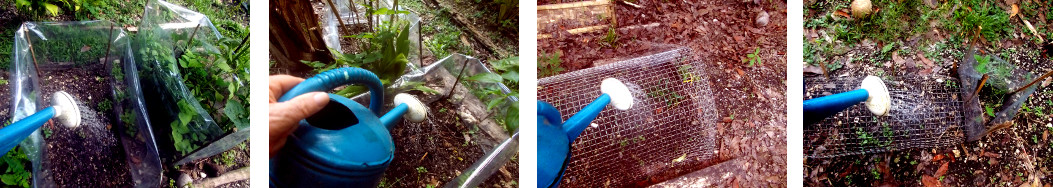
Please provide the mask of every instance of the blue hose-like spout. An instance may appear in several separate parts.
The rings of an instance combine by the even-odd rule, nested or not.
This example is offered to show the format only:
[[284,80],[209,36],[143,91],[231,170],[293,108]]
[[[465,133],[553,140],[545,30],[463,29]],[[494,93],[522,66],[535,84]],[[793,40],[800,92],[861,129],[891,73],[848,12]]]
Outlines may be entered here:
[[863,89],[858,89],[852,91],[821,97],[804,101],[803,106],[804,114],[803,112],[805,125],[811,125],[848,108],[852,106],[866,101],[869,96],[868,90]]
[[577,113],[571,117],[563,124],[563,128],[567,135],[569,140],[573,142],[583,131],[599,114],[610,102],[611,98],[608,94],[604,93]]
[[44,124],[54,117],[56,113],[54,107],[48,107],[27,117],[13,123],[0,130],[0,148],[5,154],[21,142],[36,130],[40,128]]
[[402,117],[408,110],[408,105],[404,104],[400,104],[394,108],[386,114],[384,114],[381,118],[380,116],[380,121],[385,125],[386,129],[391,130],[393,127]]
[[336,87],[353,84],[363,84],[369,88],[371,101],[369,107],[372,112],[377,116],[381,116],[381,109],[384,96],[383,89],[383,85],[379,78],[373,73],[364,69],[352,67],[345,67],[326,71],[307,79],[291,89],[282,96],[278,101],[282,102],[290,100],[295,97],[310,92],[325,92],[336,88]]

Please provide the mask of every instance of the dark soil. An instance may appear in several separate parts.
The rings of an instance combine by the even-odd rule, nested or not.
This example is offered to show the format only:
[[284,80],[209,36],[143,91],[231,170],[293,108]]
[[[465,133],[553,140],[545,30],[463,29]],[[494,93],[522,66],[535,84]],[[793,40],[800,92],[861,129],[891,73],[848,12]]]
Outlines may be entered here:
[[[439,100],[428,104],[429,110],[427,120],[420,123],[411,123],[405,120],[392,130],[392,134],[396,148],[395,156],[386,173],[381,185],[393,187],[424,187],[428,185],[439,187],[461,174],[486,152],[477,140],[479,136],[478,129],[464,122],[458,115],[458,110],[460,105],[451,103],[447,100]],[[509,162],[480,186],[489,187],[515,187],[514,182],[518,181],[518,164],[514,162]]]
[[[58,70],[42,70],[40,73],[43,101],[51,101],[51,93],[62,91],[72,94],[79,103],[82,116],[81,126],[72,129],[55,123],[50,123],[45,130],[45,143],[44,156],[46,161],[44,169],[48,171],[43,178],[51,178],[58,187],[131,187],[131,179],[124,150],[120,143],[115,136],[120,134],[112,125],[120,123],[114,114],[100,111],[97,107],[103,100],[112,99],[112,88],[109,82],[109,76],[101,73],[108,73],[102,63],[98,66],[89,65],[83,67]],[[50,136],[46,133],[51,132]]]
[[[615,3],[615,9],[618,27],[614,44],[603,42],[608,32],[598,32],[576,35],[565,33],[552,33],[552,38],[538,40],[538,49],[545,54],[560,53],[561,67],[567,72],[583,69],[610,62],[647,55],[672,45],[691,48],[694,55],[709,65],[705,70],[709,78],[708,83],[716,98],[716,105],[723,121],[717,125],[719,151],[718,162],[736,158],[745,158],[743,168],[746,172],[736,173],[730,182],[720,183],[726,185],[739,185],[747,187],[768,186],[785,186],[786,174],[786,114],[785,84],[786,66],[786,1],[762,1],[758,4],[735,1],[674,1],[640,0],[633,2],[644,7],[639,9],[622,3]],[[742,61],[747,55],[759,49],[760,63],[750,66]],[[762,10],[770,15],[769,24],[765,26],[755,25],[755,19]],[[645,25],[659,22],[657,27],[645,29],[625,29],[631,26]],[[539,4],[557,3],[540,1]]]

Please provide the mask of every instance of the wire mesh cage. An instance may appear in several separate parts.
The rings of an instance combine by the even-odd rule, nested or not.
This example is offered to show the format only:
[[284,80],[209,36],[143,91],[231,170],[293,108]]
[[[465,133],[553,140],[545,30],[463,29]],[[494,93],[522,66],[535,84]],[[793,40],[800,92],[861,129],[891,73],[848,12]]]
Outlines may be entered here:
[[561,184],[568,187],[618,187],[641,186],[673,177],[669,173],[685,173],[700,169],[713,162],[716,157],[715,126],[718,116],[704,71],[705,65],[687,49],[676,49],[647,56],[636,58],[540,79],[538,89],[538,99],[550,103],[560,111],[563,120],[568,118],[601,95],[599,82],[603,79],[611,77],[619,79],[628,86],[634,98],[634,105],[627,111],[606,109],[593,121],[594,126],[585,130],[571,146],[572,155]]
[[[855,105],[812,125],[805,125],[805,155],[812,158],[827,158],[861,154],[868,154],[915,148],[930,148],[946,146],[963,142],[965,137],[965,131],[961,124],[963,118],[961,97],[958,88],[957,79],[948,77],[937,77],[925,78],[916,77],[884,81],[889,90],[892,102],[892,107],[887,116],[876,116],[869,112],[864,105]],[[805,78],[805,100],[858,89],[863,77],[851,78]]]

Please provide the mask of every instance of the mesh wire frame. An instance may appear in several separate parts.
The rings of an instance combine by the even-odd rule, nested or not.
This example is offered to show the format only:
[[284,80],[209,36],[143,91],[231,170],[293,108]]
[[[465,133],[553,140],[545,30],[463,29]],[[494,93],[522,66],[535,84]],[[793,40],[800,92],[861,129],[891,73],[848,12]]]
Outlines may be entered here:
[[[959,92],[957,79],[948,77],[938,78],[905,78],[898,80],[884,80],[892,98],[892,108],[887,116],[876,117],[862,105],[856,105],[812,125],[805,125],[805,155],[811,158],[828,158],[852,155],[877,153],[914,148],[931,148],[947,146],[963,142],[965,135],[964,130],[961,126],[962,118],[962,104]],[[835,78],[829,79],[814,77],[805,79],[805,100],[858,89],[864,77],[850,78]]]
[[607,108],[593,121],[594,127],[587,128],[572,144],[571,159],[561,184],[565,187],[620,187],[639,186],[675,177],[681,174],[697,170],[714,163],[716,158],[715,125],[719,115],[716,111],[706,77],[703,70],[705,66],[687,49],[676,49],[651,55],[540,79],[538,99],[550,103],[559,110],[564,120],[601,95],[599,84],[601,80],[610,77],[617,78],[628,85],[635,100],[632,109],[622,111]]

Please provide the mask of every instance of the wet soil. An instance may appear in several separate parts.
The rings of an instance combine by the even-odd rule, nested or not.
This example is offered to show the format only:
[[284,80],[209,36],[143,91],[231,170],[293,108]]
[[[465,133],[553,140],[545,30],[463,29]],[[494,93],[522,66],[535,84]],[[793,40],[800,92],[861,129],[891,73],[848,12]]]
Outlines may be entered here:
[[[633,2],[644,8],[637,8],[621,3],[614,4],[618,26],[615,44],[604,42],[607,32],[600,32],[577,35],[566,33],[552,33],[552,38],[538,40],[538,49],[546,54],[560,53],[561,67],[567,72],[583,69],[610,62],[646,55],[659,51],[671,45],[691,48],[694,55],[709,65],[704,69],[707,74],[710,87],[713,92],[718,112],[722,118],[717,126],[719,151],[718,162],[742,157],[742,171],[720,184],[750,187],[765,186],[785,186],[786,142],[785,87],[786,63],[786,3],[778,1],[762,1],[758,4],[735,1],[672,1],[641,0]],[[757,51],[761,62],[751,66],[743,61],[746,55]],[[763,26],[755,24],[756,19],[762,11],[769,14],[769,24]],[[643,25],[657,23],[657,27],[644,29],[626,29],[626,27]],[[667,176],[672,178],[689,172]],[[540,1],[539,4],[557,3]]]
[[78,186],[93,187],[131,187],[131,181],[126,156],[123,148],[115,135],[121,134],[112,126],[120,123],[115,114],[99,110],[99,104],[106,100],[112,101],[112,89],[108,75],[101,73],[108,73],[102,63],[97,66],[89,65],[84,67],[54,70],[42,69],[39,75],[41,79],[40,83],[43,101],[51,101],[51,93],[62,91],[72,94],[79,104],[83,120],[78,128],[68,128],[53,122],[45,126],[45,144],[44,155],[46,162],[44,167],[46,171],[44,177],[36,178],[51,178],[58,187],[74,187]]
[[[463,113],[461,104],[455,104],[447,100],[438,100],[427,105],[429,109],[427,120],[420,123],[412,123],[404,120],[392,130],[392,136],[395,140],[396,151],[395,156],[382,181],[381,186],[400,187],[425,187],[429,185],[437,187],[441,186],[457,177],[487,152],[486,144],[481,142],[494,142],[487,140],[479,140],[488,138],[478,128],[466,123],[458,114]],[[516,187],[518,179],[518,163],[513,161],[506,164],[482,184],[483,187]],[[414,92],[415,96],[421,94]]]

